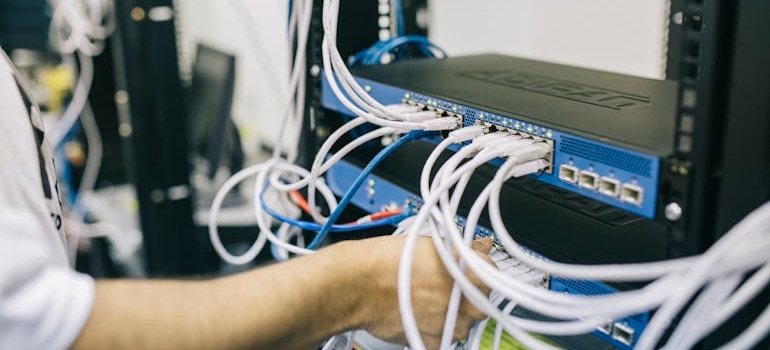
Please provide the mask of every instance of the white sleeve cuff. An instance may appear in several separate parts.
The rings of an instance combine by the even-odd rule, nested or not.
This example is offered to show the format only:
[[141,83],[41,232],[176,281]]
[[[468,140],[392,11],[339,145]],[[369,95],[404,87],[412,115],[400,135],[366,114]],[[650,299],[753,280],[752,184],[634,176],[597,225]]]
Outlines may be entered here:
[[91,277],[77,273],[65,267],[51,267],[44,270],[17,290],[11,290],[11,295],[4,295],[0,309],[0,343],[19,349],[67,349],[77,339],[90,315],[94,298],[94,282]]

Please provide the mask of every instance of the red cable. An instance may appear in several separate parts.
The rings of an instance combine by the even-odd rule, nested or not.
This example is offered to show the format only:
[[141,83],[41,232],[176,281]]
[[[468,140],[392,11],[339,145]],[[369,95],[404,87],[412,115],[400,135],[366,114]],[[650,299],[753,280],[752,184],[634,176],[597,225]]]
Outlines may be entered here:
[[[398,215],[402,213],[402,209],[388,210],[387,209],[380,212],[375,213],[362,217],[357,220],[345,224],[358,224],[362,223],[375,221],[392,217]],[[289,194],[292,201],[308,214],[312,215],[309,204],[303,195],[297,190],[292,190]]]

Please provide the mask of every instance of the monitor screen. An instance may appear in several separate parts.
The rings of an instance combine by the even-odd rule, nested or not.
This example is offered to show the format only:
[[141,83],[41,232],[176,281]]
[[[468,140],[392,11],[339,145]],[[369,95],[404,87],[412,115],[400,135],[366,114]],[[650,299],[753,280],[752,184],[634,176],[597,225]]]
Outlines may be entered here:
[[230,166],[231,171],[238,171],[242,165],[242,151],[237,131],[231,117],[231,111],[235,79],[235,56],[202,44],[198,44],[191,88],[190,103],[190,130],[191,150],[198,158],[202,158],[207,163],[206,175],[213,179],[219,167],[226,164]]

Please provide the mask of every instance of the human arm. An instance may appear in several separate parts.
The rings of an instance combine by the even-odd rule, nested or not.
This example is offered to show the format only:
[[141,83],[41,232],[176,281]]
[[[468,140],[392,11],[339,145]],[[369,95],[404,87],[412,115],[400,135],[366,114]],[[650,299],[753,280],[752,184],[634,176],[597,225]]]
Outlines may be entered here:
[[[74,349],[131,348],[176,349],[235,349],[248,348],[271,349],[312,349],[330,335],[353,329],[364,328],[387,340],[403,343],[396,289],[399,255],[404,240],[400,237],[381,237],[372,239],[339,243],[321,250],[316,254],[236,275],[208,281],[98,281],[93,311],[83,331],[73,346]],[[452,282],[433,249],[430,239],[425,238],[419,241],[413,279],[413,298],[419,323],[430,347],[435,348],[440,336]],[[463,307],[458,329],[466,329],[472,319],[482,316],[468,305]],[[479,251],[489,250],[488,241],[479,246]]]

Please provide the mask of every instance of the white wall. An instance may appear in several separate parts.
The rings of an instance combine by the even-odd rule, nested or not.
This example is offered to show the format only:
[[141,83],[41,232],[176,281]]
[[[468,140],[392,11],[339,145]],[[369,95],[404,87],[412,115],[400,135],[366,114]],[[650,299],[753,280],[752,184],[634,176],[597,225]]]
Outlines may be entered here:
[[[666,25],[668,0],[430,0],[430,37],[452,55],[491,51],[655,78],[664,77]],[[236,94],[233,109],[234,117],[240,126],[247,152],[255,151],[259,142],[274,145],[284,105],[289,63],[286,41],[287,0],[177,0],[183,57],[190,61],[194,54],[194,44],[199,41],[236,53],[238,57]],[[288,146],[291,140],[284,140]]]
[[654,78],[664,78],[669,0],[429,0],[430,38],[453,55],[483,52],[496,52]]
[[237,55],[237,77],[233,108],[233,117],[238,125],[247,154],[255,153],[259,143],[274,144],[285,103],[288,80],[289,63],[287,41],[287,0],[177,0],[178,22],[182,51],[181,57],[189,61],[194,59],[196,42],[201,42]]

